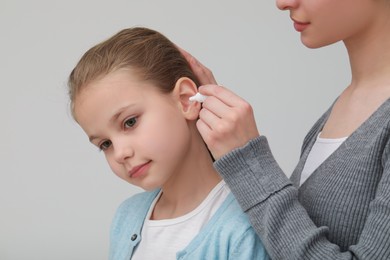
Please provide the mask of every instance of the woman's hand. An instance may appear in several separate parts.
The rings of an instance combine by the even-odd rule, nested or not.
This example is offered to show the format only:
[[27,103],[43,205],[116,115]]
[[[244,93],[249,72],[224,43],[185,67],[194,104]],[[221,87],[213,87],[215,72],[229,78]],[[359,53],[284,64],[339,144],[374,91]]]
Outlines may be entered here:
[[197,127],[201,135],[216,160],[234,149],[242,146],[252,139],[259,136],[254,117],[252,108],[250,104],[229,90],[221,86],[217,85],[216,81],[211,71],[183,49],[179,48],[181,52],[190,64],[191,68],[200,81],[203,86],[199,86],[199,92],[204,95],[208,96],[204,102],[197,123]]
[[204,85],[199,88],[199,92],[208,96],[204,102],[197,123],[197,127],[201,135],[216,160],[234,149],[245,145],[250,140],[259,136],[254,117],[253,110],[250,104],[232,92],[222,86],[214,85]]
[[185,58],[189,64],[192,70],[200,82],[201,85],[212,84],[218,85],[214,77],[212,72],[195,58],[193,56],[183,49],[177,46],[181,53]]

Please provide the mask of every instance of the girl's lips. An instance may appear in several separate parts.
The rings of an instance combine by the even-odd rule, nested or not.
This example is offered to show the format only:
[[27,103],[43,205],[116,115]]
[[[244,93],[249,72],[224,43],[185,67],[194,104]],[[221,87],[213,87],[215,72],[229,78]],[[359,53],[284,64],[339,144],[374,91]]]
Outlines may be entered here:
[[128,173],[130,177],[131,178],[135,178],[143,176],[147,171],[148,170],[150,165],[150,161],[147,162],[143,164],[138,165],[132,168]]

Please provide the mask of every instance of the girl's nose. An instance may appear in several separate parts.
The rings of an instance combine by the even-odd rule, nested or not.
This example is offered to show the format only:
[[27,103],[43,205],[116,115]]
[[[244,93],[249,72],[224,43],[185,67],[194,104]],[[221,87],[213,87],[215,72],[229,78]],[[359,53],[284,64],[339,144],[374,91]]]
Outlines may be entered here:
[[129,144],[125,142],[118,142],[115,144],[113,143],[114,148],[114,152],[115,160],[119,163],[123,163],[128,159],[134,156],[134,151],[133,147]]
[[276,0],[276,4],[279,9],[282,10],[289,10],[293,9],[297,7],[298,3],[299,0]]

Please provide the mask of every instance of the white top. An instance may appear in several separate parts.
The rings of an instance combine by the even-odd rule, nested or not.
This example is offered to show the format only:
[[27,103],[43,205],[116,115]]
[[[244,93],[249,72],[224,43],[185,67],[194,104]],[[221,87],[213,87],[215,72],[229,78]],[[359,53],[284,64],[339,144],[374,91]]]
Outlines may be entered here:
[[319,166],[348,138],[347,137],[334,139],[319,138],[319,134],[308,156],[301,174],[300,185],[302,185]]
[[142,229],[141,236],[142,238],[133,255],[132,260],[141,260],[155,259],[157,254],[159,260],[163,260],[167,259],[171,260],[176,259],[176,253],[181,250],[183,250],[207,223],[224,201],[231,191],[223,180],[218,185],[217,184],[200,205],[195,209],[187,214],[174,219],[156,220],[150,220],[150,217],[155,205],[161,195],[161,191],[151,205]]

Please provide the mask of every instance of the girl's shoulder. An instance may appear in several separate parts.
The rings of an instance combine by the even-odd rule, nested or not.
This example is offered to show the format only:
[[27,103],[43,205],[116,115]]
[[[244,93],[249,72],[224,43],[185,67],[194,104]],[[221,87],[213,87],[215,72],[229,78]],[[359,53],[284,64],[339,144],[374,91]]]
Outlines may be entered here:
[[121,203],[117,209],[112,223],[118,223],[122,221],[127,220],[134,218],[141,218],[145,217],[154,199],[159,193],[160,189],[138,193],[128,198]]
[[158,194],[160,190],[161,189],[156,189],[156,190],[137,193],[123,201],[119,206],[116,213],[120,212],[124,213],[129,211],[134,212],[135,208],[141,210],[145,208],[149,209],[150,206],[153,201]]
[[[260,260],[269,259],[262,243],[251,225],[248,216],[243,212],[232,193],[227,198],[207,224],[195,238],[191,242],[186,249],[178,253],[178,256],[183,256],[184,259],[200,259],[200,256],[207,256],[207,259],[262,259]],[[187,254],[187,258],[184,257]]]
[[224,202],[219,208],[213,217],[210,221],[209,226],[214,228],[220,232],[232,232],[239,235],[241,229],[241,232],[246,232],[247,229],[251,229],[252,227],[249,219],[240,206],[232,193],[231,192]]

